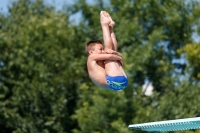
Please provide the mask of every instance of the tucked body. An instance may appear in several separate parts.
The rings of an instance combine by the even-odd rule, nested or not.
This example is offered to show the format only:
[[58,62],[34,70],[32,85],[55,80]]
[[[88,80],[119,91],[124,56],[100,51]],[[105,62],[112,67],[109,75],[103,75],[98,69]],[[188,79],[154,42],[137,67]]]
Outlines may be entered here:
[[87,65],[88,69],[88,72],[91,79],[94,83],[102,88],[112,90],[120,90],[124,89],[127,85],[128,84],[128,80],[126,75],[123,69],[123,59],[121,54],[117,52],[117,43],[115,35],[113,30],[114,22],[108,13],[104,11],[102,11],[100,15],[100,20],[103,33],[103,36],[105,48],[103,46],[102,42],[98,40],[91,41],[87,43],[86,47],[86,51],[88,55]]

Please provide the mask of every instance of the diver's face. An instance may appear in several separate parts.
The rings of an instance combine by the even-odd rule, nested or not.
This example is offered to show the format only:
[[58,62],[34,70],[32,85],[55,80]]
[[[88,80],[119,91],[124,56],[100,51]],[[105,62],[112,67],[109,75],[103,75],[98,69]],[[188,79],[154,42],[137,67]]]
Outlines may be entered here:
[[92,53],[95,54],[102,54],[103,52],[103,45],[102,44],[98,44],[94,46],[94,49]]

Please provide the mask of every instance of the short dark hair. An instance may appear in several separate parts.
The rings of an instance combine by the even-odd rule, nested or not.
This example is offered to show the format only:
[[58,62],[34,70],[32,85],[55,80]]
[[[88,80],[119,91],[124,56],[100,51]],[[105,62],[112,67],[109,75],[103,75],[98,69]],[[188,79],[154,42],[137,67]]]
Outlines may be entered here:
[[89,51],[93,49],[93,47],[97,44],[101,44],[103,43],[99,40],[93,40],[89,41],[86,45],[86,46],[85,50],[88,55],[89,55]]

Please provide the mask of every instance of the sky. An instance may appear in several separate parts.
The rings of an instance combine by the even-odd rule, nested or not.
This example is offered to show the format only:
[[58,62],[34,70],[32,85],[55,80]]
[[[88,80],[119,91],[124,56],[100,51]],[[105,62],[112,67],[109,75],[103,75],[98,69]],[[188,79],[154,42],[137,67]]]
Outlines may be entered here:
[[[74,0],[45,0],[46,3],[47,1],[47,3],[55,5],[57,9],[61,9],[63,4],[67,2],[69,3],[73,3]],[[11,2],[16,0],[1,0],[0,5],[0,10],[4,12],[4,13],[8,12],[8,7],[7,9],[8,6],[8,4],[9,6]],[[88,3],[90,1],[91,3],[91,0],[88,0]]]
[[[56,9],[57,10],[62,9],[62,6],[66,3],[73,4],[75,0],[44,0],[45,2],[45,3],[53,5],[55,5]],[[2,13],[6,13],[4,14],[8,13],[8,6],[14,1],[16,0],[1,0],[0,5],[0,12]],[[79,13],[77,13],[69,18],[70,20],[74,20],[75,24],[77,24],[79,22],[81,15],[80,11]],[[85,0],[89,3],[87,4],[92,4],[93,2],[93,0]]]
[[[66,3],[70,3],[70,4],[74,3],[75,0],[45,0],[45,2],[56,6],[56,9],[61,9],[63,4]],[[8,8],[7,8],[9,4],[13,1],[16,1],[14,0],[1,0],[0,5],[0,10],[1,10],[6,13],[7,11],[8,13]],[[86,0],[88,4],[91,4],[95,1],[92,0]]]
[[7,6],[9,2],[9,0],[1,0],[0,6],[0,10],[4,12],[7,12]]

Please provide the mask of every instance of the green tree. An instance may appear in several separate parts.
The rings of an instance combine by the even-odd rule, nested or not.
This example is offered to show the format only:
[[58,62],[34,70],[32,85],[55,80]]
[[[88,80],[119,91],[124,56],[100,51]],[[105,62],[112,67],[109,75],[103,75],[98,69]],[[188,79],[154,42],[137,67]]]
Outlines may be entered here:
[[[99,13],[102,9],[108,11],[116,22],[115,32],[119,43],[119,50],[123,55],[125,62],[125,69],[127,72],[129,79],[129,85],[123,92],[103,92],[106,90],[96,89],[92,88],[97,88],[89,83],[85,83],[80,86],[79,90],[83,93],[82,97],[79,101],[78,108],[73,116],[74,119],[78,120],[79,128],[74,129],[73,132],[76,133],[82,132],[87,133],[99,132],[103,133],[110,132],[134,132],[127,129],[128,124],[165,120],[198,116],[198,106],[192,106],[199,100],[194,97],[198,95],[198,90],[190,92],[198,86],[197,84],[192,85],[190,81],[183,79],[185,76],[177,70],[181,64],[173,64],[172,61],[180,56],[177,50],[183,47],[189,42],[193,41],[191,37],[194,31],[193,28],[198,22],[199,16],[199,1],[188,1],[184,0],[180,1],[168,0],[169,1],[160,0],[142,1],[138,0],[132,1],[115,0],[105,1],[99,0],[95,3],[91,5],[88,5],[85,0],[78,0],[73,10],[82,12],[83,17],[82,21],[87,27],[87,36],[92,39],[102,39],[102,35],[99,20]],[[145,79],[149,82],[153,82],[154,92],[154,96],[146,97],[141,90]],[[184,64],[180,70],[184,71]]]
[[69,12],[55,11],[54,7],[45,5],[43,0],[19,0],[12,3],[9,9],[9,14],[5,15],[1,14],[0,23],[0,64],[0,89],[0,127],[2,133],[14,132],[16,133],[29,132],[33,133],[42,132],[46,133],[51,132],[70,132],[73,127],[76,127],[76,121],[72,120],[70,117],[74,112],[76,106],[77,92],[77,87],[84,79],[86,75],[85,66],[85,60],[82,42],[84,42],[82,34],[78,27],[69,21]]
[[[140,132],[127,129],[129,124],[172,119],[199,116],[199,107],[198,103],[199,99],[199,92],[198,88],[199,84],[198,67],[199,62],[194,62],[198,59],[199,45],[193,45],[191,37],[195,27],[199,27],[199,0],[190,1],[184,0],[181,1],[167,0],[133,0],[128,1],[118,0],[112,0],[108,1],[98,0],[94,1],[94,4],[89,4],[84,0],[77,0],[75,5],[66,5],[64,10],[57,12],[53,6],[45,5],[43,0],[17,0],[9,7],[9,14],[5,15],[1,14],[0,21],[0,116],[0,127],[2,133],[9,132],[22,133],[22,132],[67,133],[118,133]],[[102,40],[102,34],[99,19],[99,14],[102,9],[108,11],[116,22],[115,32],[119,43],[119,52],[121,52],[125,61],[125,67],[129,80],[129,85],[125,90],[118,92],[104,90],[94,85],[87,74],[86,63],[87,56],[84,52],[84,44],[90,40],[94,39],[98,39]],[[188,62],[186,69],[181,65],[181,72],[177,71],[180,65],[172,63],[173,59],[178,58],[182,52],[186,53]],[[154,88],[154,95],[147,97],[142,91],[142,86],[145,80],[152,83]],[[79,23],[75,25],[73,21],[69,21],[69,17],[77,12],[81,12],[82,16]]]
[[182,54],[186,54],[186,60],[189,62],[187,68],[186,67],[186,72],[190,74],[190,77],[187,77],[191,80],[197,81],[196,82],[197,84],[200,78],[200,69],[199,71],[200,65],[200,61],[199,63],[200,57],[200,47],[199,43],[194,43],[192,44],[188,44],[183,47],[183,48],[178,50],[179,53]]

